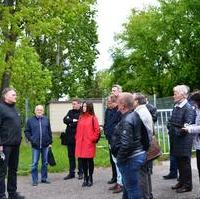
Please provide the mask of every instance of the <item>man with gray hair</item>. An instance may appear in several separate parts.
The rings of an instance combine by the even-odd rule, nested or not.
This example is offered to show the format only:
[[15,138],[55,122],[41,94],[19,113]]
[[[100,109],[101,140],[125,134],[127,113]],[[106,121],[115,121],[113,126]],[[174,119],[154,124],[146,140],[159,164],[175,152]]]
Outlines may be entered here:
[[[151,143],[153,134],[153,120],[152,116],[147,107],[146,104],[147,101],[145,95],[144,95],[140,93],[134,93],[133,96],[134,97],[134,101],[133,105],[135,110],[134,111],[138,113],[140,118],[142,121],[148,133],[148,139],[149,143],[144,143],[148,146]],[[151,176],[152,165],[152,161],[146,161],[144,165],[141,167],[140,172],[140,184],[142,192],[142,199],[153,199],[152,187]]]
[[16,192],[17,190],[17,173],[19,158],[19,151],[21,140],[21,135],[20,118],[18,113],[16,110],[15,105],[17,97],[16,95],[16,91],[12,88],[5,88],[2,92],[2,101],[0,104],[0,160],[0,199],[7,199],[5,192],[6,190],[5,179],[7,174],[7,191],[9,196],[8,198],[11,199],[24,199],[25,197],[20,195]]
[[170,142],[170,154],[171,156],[176,158],[177,162],[177,165],[179,173],[179,179],[178,183],[174,186],[172,186],[172,189],[175,189],[177,193],[181,193],[191,191],[192,189],[192,178],[191,163],[191,159],[192,145],[193,139],[191,134],[186,134],[182,129],[185,125],[190,124],[194,124],[195,120],[195,112],[192,107],[188,102],[189,87],[185,85],[178,85],[173,88],[174,96],[173,96],[175,104],[172,113],[171,117],[168,123],[168,127]]

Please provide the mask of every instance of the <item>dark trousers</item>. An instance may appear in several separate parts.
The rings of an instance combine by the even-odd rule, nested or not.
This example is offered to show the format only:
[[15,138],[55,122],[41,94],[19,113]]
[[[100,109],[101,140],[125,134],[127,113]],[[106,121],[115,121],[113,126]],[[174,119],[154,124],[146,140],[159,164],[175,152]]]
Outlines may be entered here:
[[170,156],[170,173],[168,173],[172,176],[177,177],[178,169],[177,162],[177,158],[175,156],[171,155]]
[[7,176],[7,190],[10,196],[11,195],[15,194],[15,193],[17,189],[17,171],[19,159],[19,146],[3,146],[3,151],[5,155],[5,159],[4,161],[0,161],[0,197],[6,196],[5,195],[6,187],[5,182],[6,174]]
[[93,158],[81,158],[83,169],[84,177],[87,178],[88,176],[89,173],[89,176],[92,176],[94,171],[94,162]]
[[151,176],[153,167],[153,163],[154,162],[150,161],[148,162],[147,162],[141,167],[140,172],[140,177],[139,179],[142,196],[141,199],[153,199],[152,186]]
[[179,173],[179,183],[183,186],[187,188],[191,188],[192,190],[192,179],[191,162],[191,157],[187,156],[180,156],[182,157],[177,157],[177,162]]
[[114,162],[113,161],[113,160],[110,148],[109,149],[110,163],[111,163],[112,171],[112,179],[116,180],[117,182],[117,175],[116,166]]
[[196,150],[196,153],[197,165],[199,177],[199,182],[200,180],[200,150]]
[[[76,162],[75,153],[75,144],[69,144],[71,145],[67,145],[68,152],[69,166],[69,173],[73,175],[75,175]],[[79,175],[83,173],[82,163],[79,157],[78,160],[78,173]]]

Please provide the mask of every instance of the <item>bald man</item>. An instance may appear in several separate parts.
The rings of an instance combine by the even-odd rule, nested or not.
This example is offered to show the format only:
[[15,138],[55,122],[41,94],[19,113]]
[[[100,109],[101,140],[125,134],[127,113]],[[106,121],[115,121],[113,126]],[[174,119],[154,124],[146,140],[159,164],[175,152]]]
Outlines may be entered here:
[[49,119],[45,116],[44,115],[44,107],[41,105],[37,105],[35,108],[35,116],[34,116],[28,120],[26,126],[25,131],[25,135],[28,140],[31,143],[32,147],[32,172],[31,170],[32,176],[32,185],[37,187],[38,183],[38,162],[41,154],[42,158],[41,175],[41,183],[50,183],[48,180],[48,176],[47,172],[48,168],[48,159],[47,161],[48,154],[48,150],[51,145],[52,141],[52,134]]

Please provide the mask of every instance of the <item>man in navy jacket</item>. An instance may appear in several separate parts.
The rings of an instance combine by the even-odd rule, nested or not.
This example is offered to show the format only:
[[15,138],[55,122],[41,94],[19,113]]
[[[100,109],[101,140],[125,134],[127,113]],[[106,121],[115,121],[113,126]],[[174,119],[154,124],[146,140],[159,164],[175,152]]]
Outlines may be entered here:
[[49,183],[48,179],[47,181],[48,176],[47,172],[48,168],[48,150],[51,145],[52,141],[52,134],[49,119],[45,116],[44,115],[44,107],[41,105],[37,105],[35,108],[35,116],[34,116],[28,120],[26,126],[25,131],[25,135],[28,140],[31,143],[32,147],[32,158],[33,156],[32,163],[32,178],[33,186],[37,186],[38,184],[38,163],[40,155],[40,153],[42,157],[41,178],[41,182],[44,183]]

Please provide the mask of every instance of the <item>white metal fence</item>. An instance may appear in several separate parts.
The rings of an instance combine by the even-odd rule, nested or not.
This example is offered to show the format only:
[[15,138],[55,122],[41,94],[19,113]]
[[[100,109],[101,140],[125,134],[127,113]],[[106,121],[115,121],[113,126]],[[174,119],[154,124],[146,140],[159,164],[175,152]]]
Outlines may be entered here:
[[155,125],[155,129],[156,135],[158,139],[159,144],[162,149],[162,153],[164,154],[168,154],[169,152],[169,139],[167,127],[167,123],[172,112],[172,109],[159,109],[157,110],[158,114],[158,119]]

